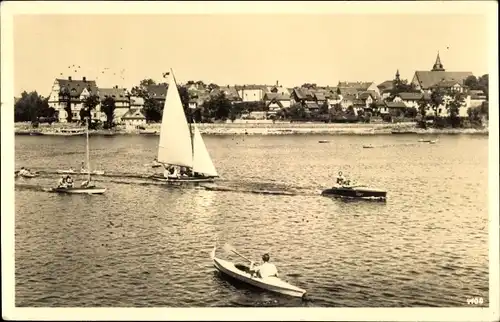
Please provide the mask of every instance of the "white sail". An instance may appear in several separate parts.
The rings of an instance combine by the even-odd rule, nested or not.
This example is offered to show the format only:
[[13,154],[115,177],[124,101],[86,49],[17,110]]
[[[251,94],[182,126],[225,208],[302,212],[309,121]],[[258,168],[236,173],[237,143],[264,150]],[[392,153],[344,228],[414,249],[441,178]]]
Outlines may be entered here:
[[187,120],[185,116],[180,96],[173,75],[172,70],[168,76],[168,87],[163,112],[158,151],[158,161],[162,163],[189,167],[193,167],[193,149],[192,145],[191,134]]
[[192,125],[193,129],[194,135],[193,139],[194,149],[193,171],[204,174],[210,176],[218,176],[217,172],[207,149],[203,139],[194,121]]

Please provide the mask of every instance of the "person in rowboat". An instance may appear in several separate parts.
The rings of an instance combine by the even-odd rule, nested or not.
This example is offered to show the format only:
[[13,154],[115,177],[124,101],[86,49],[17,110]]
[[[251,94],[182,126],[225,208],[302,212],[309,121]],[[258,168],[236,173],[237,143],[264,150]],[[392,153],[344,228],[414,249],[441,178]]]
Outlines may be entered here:
[[73,186],[73,179],[68,175],[67,174],[66,181],[66,187],[68,188],[72,188]]
[[81,188],[91,188],[96,186],[92,183],[91,182],[90,180],[86,180],[81,183]]
[[18,173],[21,176],[29,175],[31,174],[29,170],[23,167],[22,166]]
[[267,253],[262,256],[263,264],[259,265],[260,266],[254,267],[255,264],[252,260],[249,271],[252,272],[252,277],[255,273],[259,278],[272,277],[270,276],[277,277],[278,277],[278,273],[277,269],[275,265],[271,263],[269,263],[270,257]]

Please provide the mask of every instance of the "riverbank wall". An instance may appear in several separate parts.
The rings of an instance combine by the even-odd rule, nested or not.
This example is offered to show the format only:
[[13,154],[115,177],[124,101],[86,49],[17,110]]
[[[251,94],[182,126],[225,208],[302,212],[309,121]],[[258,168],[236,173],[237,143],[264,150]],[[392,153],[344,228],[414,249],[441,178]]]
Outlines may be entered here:
[[[276,135],[309,134],[340,135],[374,135],[393,134],[393,132],[397,132],[421,134],[479,134],[488,135],[488,127],[482,128],[436,129],[432,128],[426,129],[420,129],[416,127],[416,123],[411,122],[403,123],[323,123],[303,122],[299,123],[287,122],[250,122],[221,123],[201,123],[197,125],[201,133],[207,135]],[[70,124],[58,123],[50,125],[46,124],[42,124],[37,128],[32,128],[29,123],[15,123],[15,131],[16,135],[26,135],[33,134],[50,135],[62,128],[78,128],[79,126],[75,124]],[[144,125],[145,130],[134,129],[130,129],[120,126],[112,130],[92,130],[90,135],[159,135],[161,124],[157,123]]]

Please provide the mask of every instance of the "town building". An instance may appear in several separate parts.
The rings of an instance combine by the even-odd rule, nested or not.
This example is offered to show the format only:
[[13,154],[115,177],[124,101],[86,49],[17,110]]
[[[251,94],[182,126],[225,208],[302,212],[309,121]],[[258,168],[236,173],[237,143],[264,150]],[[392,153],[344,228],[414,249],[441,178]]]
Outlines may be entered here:
[[145,126],[146,124],[146,118],[143,113],[139,109],[131,108],[125,114],[121,116],[121,121],[125,126],[126,130],[132,130],[136,129],[140,126]]
[[470,76],[474,76],[472,72],[454,72],[446,71],[440,59],[439,53],[438,52],[433,68],[429,71],[416,71],[411,82],[417,90],[428,92],[430,93],[434,87],[440,83],[453,86],[457,84],[463,86],[466,78]]
[[80,80],[74,79],[70,76],[66,79],[55,79],[48,98],[48,102],[49,106],[55,109],[58,116],[58,122],[67,122],[67,113],[66,108],[69,103],[73,120],[80,120],[80,110],[82,109],[85,98],[92,94],[97,95],[98,89],[95,80],[87,80],[85,76]]
[[113,121],[116,123],[122,123],[121,117],[129,111],[130,107],[130,101],[129,94],[125,88],[119,88],[117,85],[112,88],[98,88],[98,93],[99,99],[101,104],[97,107],[94,113],[93,117],[101,120],[106,122],[106,115],[102,111],[102,105],[106,98],[111,98],[114,100],[115,104],[114,116]]
[[264,97],[264,95],[268,90],[268,86],[266,85],[238,85],[240,86],[235,86],[235,88],[239,96],[243,102],[255,102],[262,101]]

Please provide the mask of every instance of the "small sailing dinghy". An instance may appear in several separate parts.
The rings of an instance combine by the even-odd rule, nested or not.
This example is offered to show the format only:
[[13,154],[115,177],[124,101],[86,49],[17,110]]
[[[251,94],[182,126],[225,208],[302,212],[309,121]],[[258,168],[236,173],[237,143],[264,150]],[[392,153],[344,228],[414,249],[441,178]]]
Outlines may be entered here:
[[[299,297],[306,298],[306,290],[300,288],[290,284],[277,277],[268,277],[262,278],[254,276],[248,271],[248,267],[244,265],[238,264],[225,260],[216,257],[215,254],[217,247],[215,245],[210,254],[214,267],[223,274],[248,284],[255,286],[259,288],[278,293],[295,297]],[[235,249],[231,251],[250,262],[250,260],[236,251]]]
[[[87,170],[87,179],[80,187],[76,187],[70,186],[71,187],[64,186],[60,186],[53,188],[46,189],[47,192],[61,193],[70,194],[103,194],[106,190],[106,188],[96,186],[92,183],[91,179],[90,162],[89,141],[88,124],[88,120],[87,119],[86,143],[86,148]],[[74,169],[69,169],[73,172],[68,173],[74,173]]]
[[174,166],[191,169],[192,176],[167,176],[159,174],[154,175],[150,178],[156,180],[170,183],[179,182],[213,182],[215,178],[219,177],[203,139],[195,123],[188,123],[172,70],[168,74],[169,79],[168,82],[169,86],[167,92],[164,107],[158,147],[157,161],[165,167]]

